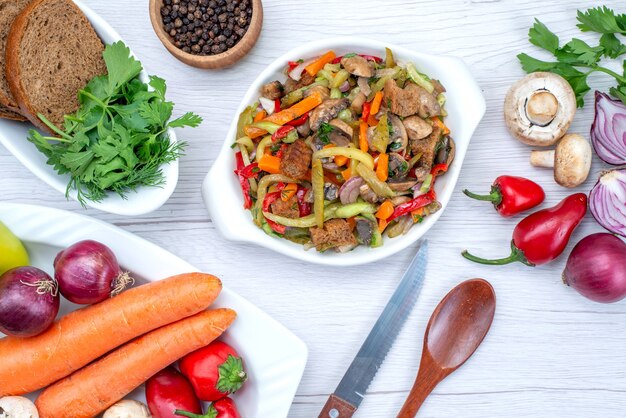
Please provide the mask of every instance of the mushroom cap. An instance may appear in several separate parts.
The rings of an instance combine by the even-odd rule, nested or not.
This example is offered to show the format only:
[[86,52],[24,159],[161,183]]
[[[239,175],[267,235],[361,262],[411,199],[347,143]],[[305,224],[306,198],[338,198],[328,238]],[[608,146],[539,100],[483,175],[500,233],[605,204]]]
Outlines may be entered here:
[[554,166],[554,177],[556,182],[562,186],[571,188],[576,187],[583,183],[587,178],[590,171],[592,158],[592,151],[590,143],[585,138],[578,134],[566,134],[558,144],[555,151]]
[[576,98],[573,90],[567,81],[559,75],[546,72],[536,72],[528,75],[514,84],[507,93],[504,104],[504,114],[507,127],[513,136],[525,144],[536,146],[549,146],[554,144],[567,132],[576,112]]

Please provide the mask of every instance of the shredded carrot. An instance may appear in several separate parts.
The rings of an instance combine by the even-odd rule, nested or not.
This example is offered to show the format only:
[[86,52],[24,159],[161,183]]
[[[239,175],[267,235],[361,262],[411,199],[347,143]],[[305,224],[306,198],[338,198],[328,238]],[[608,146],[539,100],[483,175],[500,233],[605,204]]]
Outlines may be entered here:
[[281,159],[271,155],[267,154],[260,158],[258,167],[262,170],[272,174],[280,174],[280,167]]
[[387,200],[386,201],[382,203],[378,211],[376,212],[375,216],[380,219],[382,220],[386,220],[392,215],[394,211],[394,207],[391,201]]
[[352,232],[356,227],[356,222],[355,217],[350,217],[346,219],[346,220]]
[[376,174],[379,180],[383,182],[387,180],[388,176],[389,159],[389,155],[385,153],[379,155],[378,160],[378,164],[376,170]]
[[[298,118],[321,104],[323,99],[319,92],[314,92],[309,96],[300,101],[289,108],[273,114],[266,117],[263,121],[274,123],[281,126],[293,120]],[[244,127],[244,131],[249,138],[253,139],[268,133],[263,129],[249,124],[248,126]]]
[[384,231],[388,225],[388,223],[386,220],[380,219],[379,218],[378,228],[381,233],[384,232]]
[[263,120],[266,116],[267,118],[267,112],[264,110],[260,110],[255,116],[253,120],[254,122],[258,122]]
[[341,156],[335,156],[334,159],[335,164],[337,164],[337,166],[345,166],[349,159],[347,158],[349,157]]
[[312,76],[314,76],[327,64],[334,60],[336,56],[333,51],[329,51],[312,63],[305,67],[305,71]]
[[439,127],[442,131],[443,136],[444,135],[446,135],[450,134],[450,129],[443,123],[439,117],[436,116],[431,118],[432,122],[433,120],[433,125],[435,125]]
[[298,186],[296,183],[288,183],[282,191],[281,194],[281,201],[286,202],[296,194]]
[[373,114],[370,114],[367,120],[367,124],[370,126],[377,126],[379,121],[375,117]]
[[366,122],[361,121],[359,127],[360,131],[359,138],[359,146],[360,150],[364,152],[368,152],[369,148],[369,144],[367,140],[367,130],[368,126]]
[[346,181],[350,179],[351,177],[351,168],[349,167],[347,168],[341,172],[341,174],[344,180]]
[[331,143],[331,144],[324,145],[323,148],[324,149],[332,148],[336,147],[336,145]]
[[375,94],[373,101],[372,99],[372,101],[370,111],[370,115],[376,115],[379,111],[381,106],[383,95],[383,93],[384,92],[380,91]]

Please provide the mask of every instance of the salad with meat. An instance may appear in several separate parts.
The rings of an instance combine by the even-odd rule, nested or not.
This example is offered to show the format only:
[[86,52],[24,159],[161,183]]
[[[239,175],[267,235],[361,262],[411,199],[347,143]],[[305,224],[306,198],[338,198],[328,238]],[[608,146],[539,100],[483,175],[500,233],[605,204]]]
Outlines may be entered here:
[[445,122],[445,89],[440,82],[418,71],[415,64],[396,61],[391,50],[386,49],[385,58],[352,53],[337,57],[333,50],[312,59],[288,62],[285,69],[286,81],[273,81],[261,87],[259,100],[240,114],[235,141],[236,175],[241,185],[245,208],[250,210],[255,223],[269,235],[303,244],[306,249],[349,251],[359,245],[374,247],[383,246],[383,235],[392,238],[405,234],[427,216],[441,209],[434,188],[437,177],[446,173],[454,158],[455,146]]

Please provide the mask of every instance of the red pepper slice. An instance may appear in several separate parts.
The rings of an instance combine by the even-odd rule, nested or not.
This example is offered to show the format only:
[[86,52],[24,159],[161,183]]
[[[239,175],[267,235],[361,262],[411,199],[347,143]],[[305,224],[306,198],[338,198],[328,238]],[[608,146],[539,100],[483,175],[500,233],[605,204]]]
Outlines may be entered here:
[[274,112],[277,113],[281,111],[281,103],[280,99],[275,99],[274,104]]
[[250,195],[250,184],[247,178],[243,174],[245,166],[241,152],[238,152],[235,154],[236,158],[236,168],[235,173],[238,177],[242,190],[244,198],[244,209],[250,209],[252,206],[252,199]]
[[255,178],[257,177],[260,170],[258,167],[258,163],[255,162],[250,164],[242,169],[239,174],[240,174],[246,178]]
[[[263,212],[270,212],[271,204],[281,198],[281,194],[280,190],[275,192],[266,194],[263,203],[262,208]],[[284,234],[286,230],[286,226],[281,225],[266,218],[266,222],[267,222],[271,229],[280,234]],[[284,183],[282,187],[284,189]]]
[[304,217],[310,215],[312,211],[311,203],[305,202],[305,197],[308,189],[299,186],[296,194],[298,202],[299,212],[300,217]]
[[432,167],[431,172],[431,176],[435,177],[447,172],[449,167],[448,168],[448,164],[444,163],[440,164],[437,164]]
[[271,136],[272,142],[277,142],[287,137],[291,131],[295,130],[296,129],[292,126],[282,126]]
[[288,146],[288,145],[284,143],[279,147],[281,148],[277,151],[275,156],[282,159],[286,150]]
[[367,122],[368,119],[370,115],[371,106],[371,102],[365,102],[363,105],[361,121]]
[[388,223],[399,217],[409,213],[420,208],[428,205],[436,200],[436,196],[433,190],[423,195],[418,196],[410,201],[403,204],[397,206],[392,214],[387,220]]
[[[383,61],[380,57],[364,54],[356,54],[370,61],[374,61],[377,63],[382,63]],[[344,57],[345,56],[341,56],[337,57],[330,63],[334,64],[338,64]]]
[[301,62],[293,61],[289,61],[288,64],[288,72],[290,72],[296,67],[301,64],[299,63]]
[[466,190],[462,191],[470,198],[492,202],[497,212],[504,217],[509,217],[534,207],[542,203],[545,198],[545,192],[537,183],[522,177],[510,176],[504,175],[495,179],[492,185],[490,194],[486,195],[479,195]]
[[303,125],[308,120],[309,116],[309,111],[301,116],[291,121],[286,123],[286,125],[297,127]]

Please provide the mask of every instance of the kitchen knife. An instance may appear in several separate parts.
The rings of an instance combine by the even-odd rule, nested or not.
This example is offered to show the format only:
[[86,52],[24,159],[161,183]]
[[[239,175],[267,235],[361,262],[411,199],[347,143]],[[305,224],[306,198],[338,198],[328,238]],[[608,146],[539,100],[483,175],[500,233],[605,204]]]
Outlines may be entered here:
[[374,377],[415,304],[424,280],[427,262],[428,245],[424,240],[393,295],[357,354],[335,391],[329,398],[318,418],[349,418],[355,413],[365,395],[367,389]]

